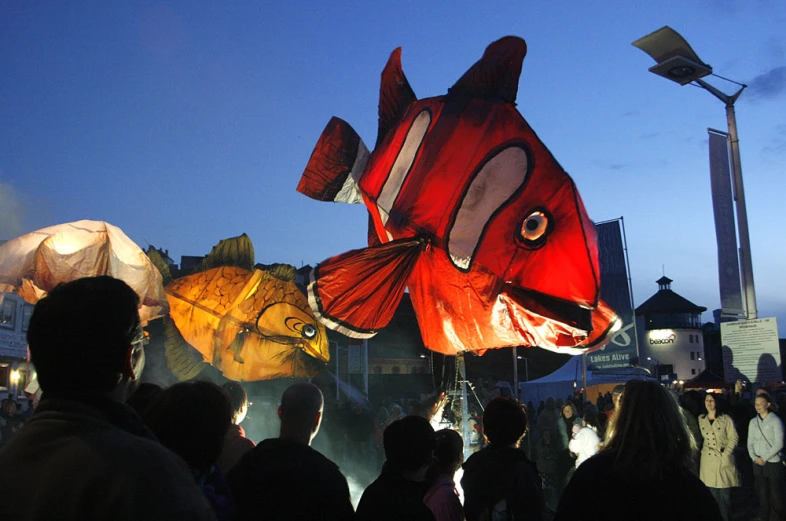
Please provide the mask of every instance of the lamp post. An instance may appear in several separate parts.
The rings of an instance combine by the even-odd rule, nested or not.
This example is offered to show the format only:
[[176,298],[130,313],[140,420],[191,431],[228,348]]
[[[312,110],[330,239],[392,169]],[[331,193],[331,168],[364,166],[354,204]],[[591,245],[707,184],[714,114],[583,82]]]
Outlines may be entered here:
[[649,71],[682,85],[693,83],[709,92],[725,104],[729,139],[731,146],[732,165],[731,169],[736,207],[737,233],[740,243],[738,258],[741,274],[741,280],[744,296],[743,305],[744,313],[747,319],[757,319],[757,311],[746,206],[742,176],[738,137],[734,104],[747,85],[742,84],[740,89],[732,95],[727,95],[700,78],[712,74],[712,67],[702,62],[684,38],[668,26],[664,27],[635,41],[633,45],[650,55],[657,63]]

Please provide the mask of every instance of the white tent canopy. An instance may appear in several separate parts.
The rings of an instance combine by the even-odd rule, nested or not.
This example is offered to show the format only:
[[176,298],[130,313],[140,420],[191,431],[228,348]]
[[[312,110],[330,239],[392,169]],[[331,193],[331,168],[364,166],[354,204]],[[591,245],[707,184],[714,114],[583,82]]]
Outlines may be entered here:
[[[582,387],[582,364],[581,355],[577,355],[570,358],[566,364],[547,376],[527,382],[520,382],[520,398],[523,403],[530,401],[537,407],[540,401],[544,401],[550,397],[564,399],[568,396],[573,395],[574,391]],[[624,383],[632,379],[653,379],[644,369],[633,367],[625,367],[598,371],[587,371],[587,388],[595,385],[613,383]]]

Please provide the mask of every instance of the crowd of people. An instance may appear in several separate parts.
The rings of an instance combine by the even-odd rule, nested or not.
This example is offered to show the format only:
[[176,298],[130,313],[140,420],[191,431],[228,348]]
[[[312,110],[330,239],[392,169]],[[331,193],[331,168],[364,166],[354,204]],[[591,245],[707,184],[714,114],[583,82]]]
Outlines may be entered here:
[[[277,407],[278,435],[257,442],[247,439],[241,424],[248,410],[248,398],[241,384],[188,381],[165,387],[139,383],[145,363],[144,336],[137,310],[138,297],[123,281],[98,276],[60,285],[38,303],[29,322],[28,343],[43,394],[34,412],[23,423],[7,398],[3,403],[3,418],[18,418],[0,447],[0,489],[13,499],[0,507],[2,519],[26,520],[155,519],[232,520],[427,520],[440,521],[668,519],[730,521],[733,513],[730,489],[740,485],[741,450],[751,466],[762,521],[783,520],[783,424],[771,395],[760,389],[752,403],[736,398],[730,404],[721,394],[684,395],[681,401],[656,382],[631,380],[591,403],[579,395],[522,405],[512,397],[481,393],[482,410],[474,411],[479,442],[465,462],[465,441],[454,428],[435,429],[433,419],[445,398],[440,394],[404,407],[392,402],[379,407],[375,416],[354,404],[340,410],[356,424],[356,432],[343,433],[356,452],[377,474],[354,508],[346,475],[336,463],[311,445],[322,427],[329,425],[331,410],[318,386],[298,382],[285,390]],[[379,468],[373,446],[379,446]]]

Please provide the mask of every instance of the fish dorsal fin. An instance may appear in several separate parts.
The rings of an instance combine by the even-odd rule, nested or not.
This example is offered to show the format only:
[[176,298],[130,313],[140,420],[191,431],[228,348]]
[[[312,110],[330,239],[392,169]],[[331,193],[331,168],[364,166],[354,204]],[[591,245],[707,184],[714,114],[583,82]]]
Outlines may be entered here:
[[267,272],[274,277],[285,282],[291,281],[295,281],[297,270],[295,267],[289,264],[281,263],[275,263],[270,265],[258,264],[254,268]]
[[210,269],[222,266],[230,266],[239,267],[252,272],[254,268],[254,250],[253,245],[249,237],[245,233],[240,236],[222,240],[218,243],[204,259],[196,272],[206,271]]
[[145,252],[147,256],[155,267],[156,267],[162,276],[162,281],[164,286],[168,285],[172,278],[171,271],[158,250],[158,249],[153,246],[151,244]]
[[527,48],[525,41],[519,37],[507,36],[489,45],[486,49],[481,59],[472,66],[456,83],[448,92],[452,95],[463,95],[508,103],[515,103],[523,60],[526,54]]
[[401,64],[401,47],[393,51],[382,73],[381,78],[379,109],[379,118],[377,142],[377,146],[382,142],[387,134],[398,122],[409,105],[418,100],[404,73]]

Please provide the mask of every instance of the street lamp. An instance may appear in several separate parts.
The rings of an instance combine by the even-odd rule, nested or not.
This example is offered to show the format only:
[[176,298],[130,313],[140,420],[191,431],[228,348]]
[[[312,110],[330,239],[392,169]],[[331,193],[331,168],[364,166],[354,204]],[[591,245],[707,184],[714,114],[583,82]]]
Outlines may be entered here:
[[[713,74],[712,67],[701,60],[682,36],[667,25],[660,29],[635,41],[632,45],[642,50],[652,57],[657,63],[649,71],[683,85],[694,83],[706,90],[725,104],[728,130],[728,137],[731,144],[732,166],[732,175],[736,206],[738,235],[740,243],[739,258],[742,285],[745,297],[743,304],[744,315],[749,319],[757,319],[757,310],[752,265],[751,251],[740,159],[739,145],[734,104],[747,85],[737,83],[741,88],[732,95],[727,95],[700,78]],[[715,203],[715,191],[712,197]]]

